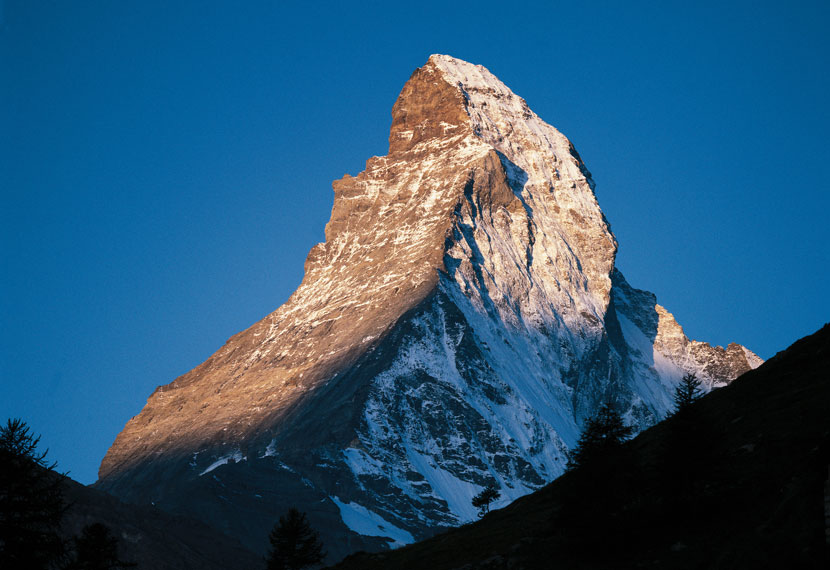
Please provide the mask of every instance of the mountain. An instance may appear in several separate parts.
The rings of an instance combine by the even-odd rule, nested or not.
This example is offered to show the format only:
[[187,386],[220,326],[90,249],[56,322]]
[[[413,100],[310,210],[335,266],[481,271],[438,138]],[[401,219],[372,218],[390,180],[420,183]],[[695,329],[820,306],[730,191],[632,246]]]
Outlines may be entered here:
[[322,532],[333,559],[352,551],[403,545],[476,517],[469,499],[491,482],[508,502],[543,486],[563,472],[567,450],[574,444],[582,424],[603,402],[612,402],[638,430],[652,425],[667,412],[675,386],[684,373],[695,372],[709,388],[724,385],[762,361],[737,343],[724,349],[688,339],[672,315],[657,303],[654,295],[631,287],[614,264],[618,244],[596,200],[592,176],[571,143],[485,68],[436,54],[406,82],[393,108],[388,156],[370,158],[363,173],[334,181],[334,204],[323,242],[310,249],[301,285],[282,307],[231,339],[202,365],[153,392],[141,413],[129,421],[101,463],[98,485],[123,499],[197,516],[262,552],[269,527],[288,506],[296,503]]
[[[677,476],[661,482],[664,462],[679,426],[675,417],[644,432],[626,446],[634,457],[626,469],[635,476],[628,487],[613,487],[617,497],[599,504],[592,498],[599,492],[579,493],[586,486],[611,486],[622,477],[620,471],[605,474],[599,482],[578,469],[476,522],[391,553],[352,555],[336,567],[341,570],[409,569],[520,569],[557,567],[579,569],[629,568],[754,570],[788,568],[827,569],[830,536],[830,325],[803,339],[728,386],[707,395],[693,406],[696,422],[692,429],[699,442],[696,449],[683,449],[687,470],[697,470],[688,499],[677,500],[683,486]],[[568,514],[589,513],[589,526],[581,526],[563,513],[568,507]]]

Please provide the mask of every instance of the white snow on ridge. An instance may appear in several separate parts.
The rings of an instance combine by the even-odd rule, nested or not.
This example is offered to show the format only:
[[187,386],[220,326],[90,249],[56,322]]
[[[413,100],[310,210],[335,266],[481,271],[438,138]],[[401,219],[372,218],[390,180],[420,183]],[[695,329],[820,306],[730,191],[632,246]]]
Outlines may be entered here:
[[200,473],[199,476],[202,476],[212,471],[220,466],[228,463],[232,460],[236,462],[242,461],[246,459],[240,451],[235,451],[235,452],[222,457],[213,462],[213,463]]
[[389,538],[392,542],[391,547],[395,548],[416,542],[414,537],[408,532],[388,522],[381,516],[354,502],[345,503],[335,496],[329,497],[339,508],[343,522],[353,531],[364,536],[375,536]]
[[[553,126],[545,122],[528,107],[526,102],[483,66],[472,64],[447,55],[433,54],[430,59],[441,71],[447,82],[462,89],[468,102],[468,111],[478,136],[504,154],[529,175],[528,183],[544,185],[552,181],[569,182],[586,178],[570,155],[570,141]],[[589,209],[598,207],[592,196],[583,196],[588,200],[581,204]],[[519,140],[526,140],[530,144],[518,144]],[[511,133],[505,138],[504,133]]]
[[473,496],[480,492],[481,487],[469,482],[462,480],[434,464],[431,457],[417,452],[409,448],[407,456],[410,463],[426,480],[432,489],[434,495],[446,501],[451,513],[457,517],[460,523],[464,523],[474,520],[477,512],[471,503]]
[[674,389],[684,374],[684,370],[663,355],[636,325],[623,314],[618,311],[617,316],[625,340],[634,356],[632,360],[635,370],[634,381],[631,386],[634,393],[652,409],[662,415],[671,409]]
[[266,448],[265,453],[261,456],[264,457],[275,456],[276,454],[276,439],[273,439]]
[[383,473],[382,464],[367,454],[365,451],[351,447],[343,450],[343,453],[346,463],[355,475],[380,475]]
[[749,365],[753,369],[757,368],[764,363],[764,360],[747,348],[742,346],[742,349]]
[[[483,309],[477,310],[455,283],[443,278],[441,288],[455,307],[462,310],[467,328],[451,321],[440,302],[430,311],[412,321],[416,331],[387,370],[375,378],[373,394],[365,405],[365,431],[359,436],[364,449],[344,449],[344,459],[362,487],[364,478],[382,477],[419,505],[417,517],[430,521],[437,500],[446,506],[438,508],[457,524],[475,520],[478,511],[470,503],[485,481],[495,481],[506,503],[533,491],[563,471],[566,457],[565,450],[576,441],[578,430],[568,405],[569,391],[550,364],[559,360],[546,341],[523,327],[505,332]],[[470,334],[480,343],[491,370],[471,382],[460,373],[458,358],[470,359],[457,353],[461,341]],[[408,379],[424,372],[433,381],[414,386]],[[471,424],[454,414],[475,413]],[[384,498],[375,497],[389,509],[396,508]],[[456,402],[451,413],[445,406],[451,401]],[[410,478],[411,471],[420,474],[424,479]]]

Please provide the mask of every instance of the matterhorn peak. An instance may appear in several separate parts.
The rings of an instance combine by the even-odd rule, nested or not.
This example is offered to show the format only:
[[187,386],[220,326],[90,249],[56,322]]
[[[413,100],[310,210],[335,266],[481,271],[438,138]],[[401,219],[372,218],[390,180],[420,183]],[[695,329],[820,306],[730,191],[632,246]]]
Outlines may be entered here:
[[590,174],[570,142],[485,68],[443,55],[434,55],[408,79],[393,107],[388,156],[369,158],[362,173],[335,181],[332,213],[322,242],[309,252],[301,285],[285,304],[226,343],[203,364],[153,393],[141,413],[129,421],[101,464],[99,485],[126,499],[207,518],[257,551],[263,549],[275,514],[294,504],[307,511],[334,555],[404,544],[476,517],[470,498],[488,485],[497,486],[506,502],[538,488],[564,472],[567,450],[575,444],[583,421],[610,400],[638,430],[655,423],[670,407],[674,388],[684,373],[695,372],[709,388],[727,383],[761,361],[739,344],[724,349],[688,339],[671,314],[656,303],[655,295],[631,287],[615,267],[617,242],[597,202]]

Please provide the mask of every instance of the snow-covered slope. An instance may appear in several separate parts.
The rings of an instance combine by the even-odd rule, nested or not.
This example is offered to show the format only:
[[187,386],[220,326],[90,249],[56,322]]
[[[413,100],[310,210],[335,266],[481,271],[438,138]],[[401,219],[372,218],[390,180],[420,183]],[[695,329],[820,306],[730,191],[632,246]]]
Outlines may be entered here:
[[679,325],[650,293],[632,288],[614,266],[617,243],[595,197],[590,174],[570,142],[484,68],[438,54],[411,76],[394,106],[389,155],[370,158],[363,173],[334,182],[335,200],[325,239],[309,253],[303,283],[283,307],[235,337],[206,362],[153,394],[144,410],[127,424],[101,465],[99,485],[124,497],[206,517],[255,548],[265,548],[265,534],[276,516],[290,504],[299,504],[323,530],[335,555],[360,548],[399,545],[475,517],[470,498],[491,482],[502,490],[502,503],[530,492],[561,474],[582,423],[603,402],[613,402],[638,429],[652,424],[668,411],[674,387],[685,372],[696,372],[709,388],[726,383],[762,361],[739,344],[722,348],[687,339]]

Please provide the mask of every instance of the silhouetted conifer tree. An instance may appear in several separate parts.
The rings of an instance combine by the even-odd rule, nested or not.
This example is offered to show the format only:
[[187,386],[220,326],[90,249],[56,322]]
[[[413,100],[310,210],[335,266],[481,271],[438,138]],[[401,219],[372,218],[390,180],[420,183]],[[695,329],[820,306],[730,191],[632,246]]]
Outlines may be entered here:
[[136,567],[135,563],[121,561],[118,554],[118,538],[114,536],[106,525],[99,523],[94,523],[84,527],[80,536],[73,539],[74,547],[74,554],[72,562],[67,566],[67,570],[119,570]]
[[675,391],[675,405],[673,413],[668,420],[665,439],[660,460],[663,494],[670,499],[665,508],[676,515],[682,513],[680,519],[693,526],[703,506],[698,493],[699,482],[703,477],[704,466],[712,464],[712,450],[706,442],[712,439],[709,427],[700,416],[699,412],[693,404],[702,397],[701,382],[693,372],[684,376]]
[[[583,552],[587,566],[606,567],[620,567],[623,563],[627,546],[632,540],[629,521],[632,501],[637,499],[636,481],[638,476],[637,463],[629,446],[623,445],[633,434],[633,427],[626,426],[620,414],[609,404],[605,404],[586,422],[577,444],[571,451],[567,467],[571,475],[568,481],[570,489],[563,498],[555,524],[556,532],[566,536],[565,540],[577,550]],[[602,533],[602,547],[596,548],[598,533]]]
[[681,380],[680,384],[676,387],[675,391],[674,400],[675,404],[674,413],[677,414],[686,410],[689,406],[702,397],[703,393],[700,387],[702,382],[697,379],[695,373],[687,373]]
[[41,453],[36,450],[40,438],[33,435],[26,423],[19,419],[9,419],[5,426],[0,426],[0,568],[20,570],[46,569],[56,567],[64,558],[65,546],[58,533],[65,508],[62,492],[63,478],[55,471],[56,463],[48,463],[46,457],[48,450]]
[[632,436],[633,429],[625,424],[619,413],[609,404],[605,404],[600,409],[597,414],[588,420],[576,446],[570,451],[567,469],[572,470],[577,468],[621,447],[624,442]]
[[297,570],[309,567],[320,563],[326,555],[319,539],[319,534],[311,528],[306,518],[306,514],[293,507],[288,510],[286,515],[282,516],[269,535],[271,547],[267,561],[267,570]]
[[479,493],[472,498],[472,506],[479,509],[478,516],[481,518],[489,512],[490,503],[499,498],[500,496],[500,492],[494,485],[490,484]]

